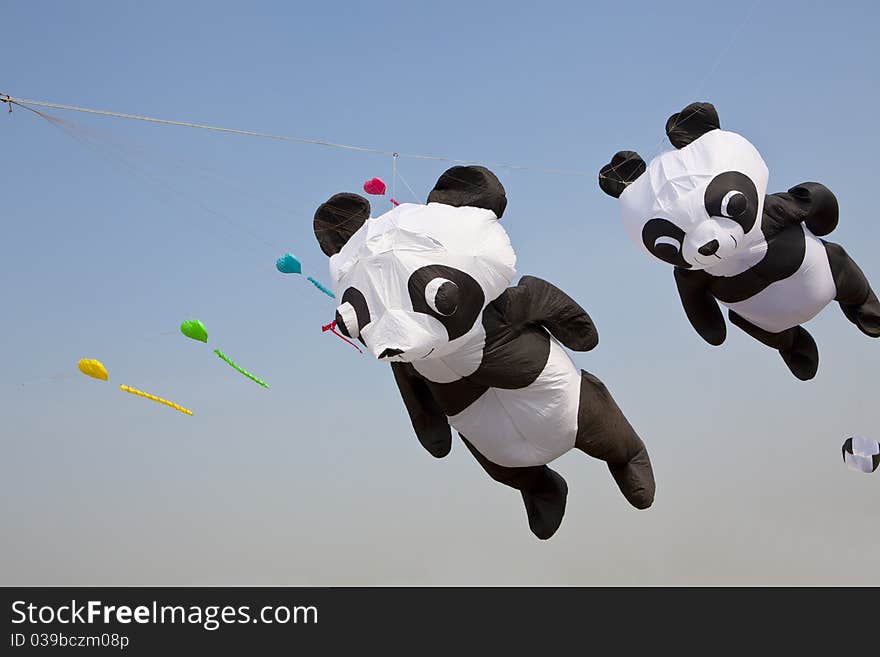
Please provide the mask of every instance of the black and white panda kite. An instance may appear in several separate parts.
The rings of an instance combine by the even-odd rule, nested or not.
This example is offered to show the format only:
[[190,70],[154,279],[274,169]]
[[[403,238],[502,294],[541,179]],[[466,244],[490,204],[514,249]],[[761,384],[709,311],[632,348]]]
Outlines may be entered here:
[[694,103],[667,119],[666,132],[675,149],[655,157],[648,165],[633,151],[619,151],[599,173],[600,189],[619,199],[623,224],[632,239],[651,254],[675,267],[674,276],[684,309],[695,330],[711,345],[720,345],[726,338],[726,326],[717,301],[727,306],[730,321],[761,342],[778,350],[791,372],[802,381],[814,378],[818,367],[818,351],[814,340],[801,325],[815,316],[832,300],[837,300],[847,318],[869,337],[880,337],[880,304],[862,271],[840,245],[818,239],[834,230],[838,221],[838,203],[831,191],[817,182],[802,183],[783,193],[765,195],[769,171],[755,147],[740,135],[721,130],[716,110],[710,103]]
[[452,449],[450,425],[456,429],[470,452],[493,479],[521,491],[531,531],[542,540],[553,535],[562,521],[568,492],[565,480],[546,465],[574,447],[605,461],[625,498],[636,508],[648,508],[653,502],[655,483],[647,450],[603,384],[591,374],[577,370],[562,346],[582,352],[595,348],[599,337],[589,316],[577,303],[547,281],[527,276],[511,287],[516,257],[500,220],[507,203],[504,187],[488,169],[474,166],[451,168],[442,175],[424,204],[402,204],[378,217],[370,218],[370,202],[356,194],[337,194],[319,207],[314,218],[314,232],[323,251],[330,257],[330,275],[339,304],[336,316],[337,328],[348,337],[360,340],[377,359],[389,362],[419,441],[434,457],[443,457]]

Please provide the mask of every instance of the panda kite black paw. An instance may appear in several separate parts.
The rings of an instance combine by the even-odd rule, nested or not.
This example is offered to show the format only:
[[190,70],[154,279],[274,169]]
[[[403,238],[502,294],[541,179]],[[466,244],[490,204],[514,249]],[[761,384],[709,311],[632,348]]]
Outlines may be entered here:
[[880,305],[863,272],[840,245],[820,239],[837,227],[839,210],[836,196],[821,183],[804,182],[782,193],[766,194],[769,172],[757,149],[741,135],[721,129],[719,116],[712,103],[693,103],[668,118],[665,132],[674,148],[646,163],[633,151],[619,151],[599,173],[600,189],[619,200],[622,223],[629,236],[642,250],[673,267],[681,303],[692,326],[708,343],[719,346],[727,335],[718,302],[737,316],[733,323],[763,343],[777,350],[794,375],[803,381],[813,378],[818,367],[818,349],[802,325],[836,299],[846,317],[869,337],[880,337]]
[[[567,483],[546,464],[574,448],[607,462],[625,497],[637,508],[647,508],[653,502],[654,476],[645,446],[599,379],[576,368],[564,348],[588,352],[598,344],[598,331],[586,311],[565,293],[543,279],[526,275],[514,286],[516,256],[500,220],[507,206],[506,192],[495,174],[481,166],[456,166],[442,174],[424,204],[401,204],[378,217],[371,217],[369,201],[353,194],[337,194],[319,207],[314,218],[315,235],[323,251],[330,257],[330,277],[338,303],[335,326],[346,337],[359,340],[378,359],[389,363],[419,442],[435,457],[444,458],[451,446],[451,426],[461,433],[463,443],[491,478],[520,492],[531,530],[540,540],[550,538],[560,526],[566,507]],[[634,174],[623,164],[620,175]]]

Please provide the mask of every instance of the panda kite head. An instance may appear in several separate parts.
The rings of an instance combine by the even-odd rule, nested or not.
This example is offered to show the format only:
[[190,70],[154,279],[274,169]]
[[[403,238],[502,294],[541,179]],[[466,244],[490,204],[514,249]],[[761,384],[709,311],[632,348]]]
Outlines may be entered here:
[[623,224],[631,238],[655,257],[679,268],[701,270],[718,275],[731,275],[743,270],[742,263],[759,255],[765,243],[761,225],[764,198],[768,181],[768,169],[755,147],[740,135],[722,130],[715,107],[708,103],[693,103],[680,112],[670,116],[666,124],[666,133],[675,149],[659,155],[648,164],[634,151],[621,151],[599,172],[600,189],[619,199]]
[[330,275],[338,303],[336,315],[337,327],[345,336],[360,340],[379,360],[410,362],[447,355],[468,346],[482,329],[481,312],[509,286],[515,274],[516,256],[500,220],[507,204],[504,188],[492,172],[479,166],[456,166],[444,172],[430,193],[427,204],[401,204],[377,217],[370,217],[370,204],[363,196],[345,193],[335,195],[319,207],[314,216],[314,230],[320,246],[330,258]]

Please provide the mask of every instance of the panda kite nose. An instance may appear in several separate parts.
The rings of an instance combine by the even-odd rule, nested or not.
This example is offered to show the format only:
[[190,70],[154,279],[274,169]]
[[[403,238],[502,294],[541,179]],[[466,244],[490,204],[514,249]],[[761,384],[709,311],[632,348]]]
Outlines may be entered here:
[[707,256],[715,255],[719,248],[719,244],[718,240],[714,239],[698,248],[698,252],[702,255]]
[[404,351],[400,349],[390,348],[386,348],[380,353],[378,357],[379,359],[388,358],[402,354]]

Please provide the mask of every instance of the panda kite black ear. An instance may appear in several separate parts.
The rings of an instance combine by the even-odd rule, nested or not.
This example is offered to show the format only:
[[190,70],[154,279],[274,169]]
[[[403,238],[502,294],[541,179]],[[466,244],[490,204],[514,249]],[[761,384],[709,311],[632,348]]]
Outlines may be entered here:
[[480,166],[455,166],[443,173],[428,196],[428,203],[435,202],[458,207],[468,206],[481,208],[493,211],[499,220],[502,216],[507,204],[506,193],[504,188],[496,176],[487,168]]
[[626,187],[646,171],[646,164],[639,154],[633,151],[620,151],[614,155],[610,163],[601,168],[599,175],[599,187],[607,194],[618,199]]
[[315,235],[323,252],[328,256],[338,253],[355,232],[363,225],[370,215],[371,209],[369,201],[360,195],[349,193],[340,193],[333,196],[319,207],[315,213],[313,222]]
[[680,112],[673,114],[667,121],[665,130],[670,142],[678,149],[683,148],[709,131],[720,128],[720,122],[716,109],[711,103],[703,102],[697,102],[689,105]]

